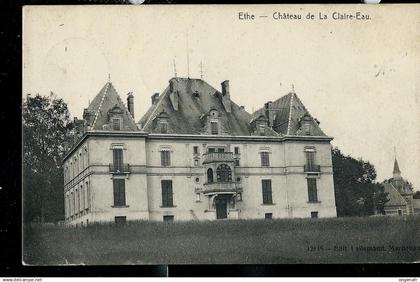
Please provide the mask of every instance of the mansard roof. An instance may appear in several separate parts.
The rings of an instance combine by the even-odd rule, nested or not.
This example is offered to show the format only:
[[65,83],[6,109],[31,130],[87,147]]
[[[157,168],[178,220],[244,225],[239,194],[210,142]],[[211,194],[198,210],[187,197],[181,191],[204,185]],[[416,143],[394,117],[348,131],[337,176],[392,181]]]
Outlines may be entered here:
[[[319,126],[318,121],[312,117],[297,95],[293,92],[291,92],[286,95],[268,104],[270,111],[270,115],[272,114],[273,118],[272,125],[273,130],[281,134],[286,135],[304,135],[299,130],[301,126],[302,119],[308,120],[306,119],[309,117],[313,126],[312,126],[310,134],[312,136],[326,136]],[[266,108],[264,107],[253,113],[253,117],[256,118],[262,114],[265,114]]]
[[138,130],[134,120],[126,107],[122,101],[116,90],[111,82],[107,82],[104,86],[84,111],[84,118],[88,125],[90,130],[104,130],[107,124],[109,124],[109,114],[115,113],[120,115],[123,120],[123,126],[122,130],[126,130],[131,131]]
[[[218,114],[218,118],[225,128],[229,135],[240,136],[249,136],[251,131],[249,123],[252,117],[249,113],[230,100],[230,111],[228,111],[222,101],[222,93],[214,88],[204,81],[200,79],[184,78],[172,78],[169,85],[158,97],[146,113],[140,120],[139,123],[144,131],[153,133],[157,130],[153,123],[157,115],[164,111],[169,115],[169,125],[173,133],[178,134],[198,134],[202,133],[203,127],[203,122],[201,118],[210,112],[210,110],[217,110]],[[227,99],[230,99],[230,95]]]

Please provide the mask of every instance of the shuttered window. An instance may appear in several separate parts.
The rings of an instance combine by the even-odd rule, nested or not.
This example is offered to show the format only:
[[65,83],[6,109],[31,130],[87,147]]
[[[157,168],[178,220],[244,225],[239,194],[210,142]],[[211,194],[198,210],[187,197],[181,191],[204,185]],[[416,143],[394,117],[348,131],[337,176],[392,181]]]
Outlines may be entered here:
[[312,169],[315,163],[315,151],[306,151],[306,163],[308,168],[311,169]]
[[317,189],[316,178],[309,178],[307,179],[308,193],[308,201],[311,202],[318,202],[317,191]]
[[121,120],[119,118],[115,118],[113,119],[112,120],[112,124],[113,130],[121,130]]
[[113,159],[114,171],[123,171],[123,150],[121,149],[113,149]]
[[170,166],[171,161],[170,160],[170,151],[168,151],[164,150],[166,151],[161,151],[161,166],[166,167],[166,166]]
[[261,166],[265,166],[266,167],[270,165],[269,158],[269,152],[260,152],[261,160]]
[[172,181],[170,180],[162,180],[161,184],[162,186],[162,207],[172,207],[173,205],[173,196]]
[[114,205],[115,206],[124,206],[126,205],[125,188],[125,179],[113,179]]
[[211,134],[213,135],[217,135],[218,133],[218,122],[212,122],[210,123],[211,125]]
[[262,180],[262,188],[263,200],[263,204],[272,204],[272,193],[271,180]]

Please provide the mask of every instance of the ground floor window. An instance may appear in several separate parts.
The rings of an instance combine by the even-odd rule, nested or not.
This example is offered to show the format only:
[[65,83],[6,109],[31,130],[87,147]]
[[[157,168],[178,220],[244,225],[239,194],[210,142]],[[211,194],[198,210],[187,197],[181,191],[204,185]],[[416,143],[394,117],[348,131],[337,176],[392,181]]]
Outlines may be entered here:
[[162,189],[162,207],[172,207],[173,205],[173,197],[172,180],[163,180],[161,181]]
[[273,214],[271,213],[265,213],[265,219],[272,219],[273,218]]
[[318,212],[317,211],[313,211],[312,213],[311,211],[311,218],[318,218]]
[[125,180],[123,179],[113,179],[113,186],[114,202],[114,206],[124,206],[126,205],[125,188]]
[[115,223],[119,225],[127,223],[126,222],[126,216],[116,216],[115,219]]
[[174,216],[172,215],[167,215],[163,216],[163,221],[166,222],[173,222],[174,220]]

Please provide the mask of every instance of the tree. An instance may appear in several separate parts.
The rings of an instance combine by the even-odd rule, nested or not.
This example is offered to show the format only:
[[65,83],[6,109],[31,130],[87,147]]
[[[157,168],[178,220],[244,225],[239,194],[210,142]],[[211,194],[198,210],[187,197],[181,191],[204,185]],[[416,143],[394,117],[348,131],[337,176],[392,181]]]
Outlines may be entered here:
[[56,97],[52,92],[47,98],[38,94],[32,98],[29,94],[23,104],[22,114],[23,120],[23,201],[24,221],[31,221],[37,220],[41,221],[52,222],[62,219],[64,214],[63,201],[63,183],[62,158],[71,145],[72,138],[74,132],[67,105],[63,100]]
[[332,158],[334,177],[335,196],[336,200],[337,214],[339,216],[362,216],[371,215],[377,212],[383,212],[383,206],[387,200],[383,185],[375,182],[376,176],[376,171],[373,165],[360,159],[355,159],[349,156],[344,156],[338,148],[332,148]]

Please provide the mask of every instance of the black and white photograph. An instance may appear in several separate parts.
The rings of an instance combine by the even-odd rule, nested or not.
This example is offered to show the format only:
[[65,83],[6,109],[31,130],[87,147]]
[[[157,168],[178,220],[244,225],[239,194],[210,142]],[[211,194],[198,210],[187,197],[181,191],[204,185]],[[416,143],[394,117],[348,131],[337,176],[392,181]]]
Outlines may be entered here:
[[420,259],[420,20],[420,5],[249,5],[23,6],[22,71],[22,262],[26,266],[107,265],[293,264],[419,263]]

